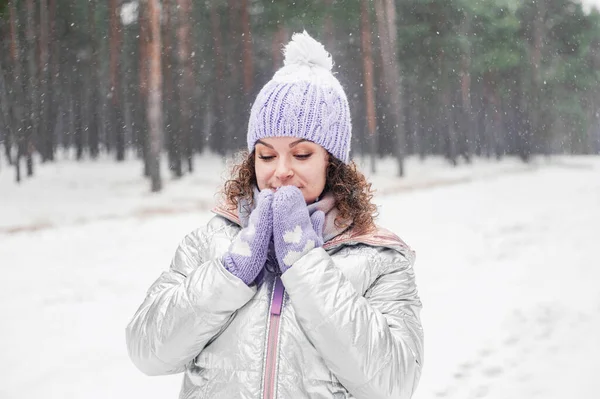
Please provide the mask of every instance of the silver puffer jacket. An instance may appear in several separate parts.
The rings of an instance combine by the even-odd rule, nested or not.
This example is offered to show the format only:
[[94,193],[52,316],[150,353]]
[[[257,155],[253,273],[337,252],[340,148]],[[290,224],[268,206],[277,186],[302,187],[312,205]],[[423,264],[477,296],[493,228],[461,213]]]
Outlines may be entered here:
[[190,233],[181,243],[175,254],[169,271],[164,272],[151,287],[126,330],[128,351],[135,365],[148,376],[185,372],[180,399],[289,398],[411,398],[420,378],[423,355],[423,334],[419,315],[421,304],[416,288],[413,268],[414,252],[393,234],[383,229],[367,235],[357,235],[347,231],[328,241],[323,248],[313,249],[282,275],[277,274],[276,261],[271,254],[265,268],[254,285],[248,286],[225,269],[220,260],[241,228],[238,216],[221,209],[205,228]]

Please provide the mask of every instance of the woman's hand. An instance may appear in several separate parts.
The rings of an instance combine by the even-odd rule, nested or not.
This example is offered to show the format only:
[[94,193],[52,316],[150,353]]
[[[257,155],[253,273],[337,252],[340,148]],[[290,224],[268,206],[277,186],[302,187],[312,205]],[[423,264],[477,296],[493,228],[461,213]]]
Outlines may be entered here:
[[323,245],[322,231],[325,217],[323,211],[316,211],[310,217],[302,192],[296,186],[283,186],[275,192],[273,200],[273,233],[276,256],[282,273],[289,269],[294,263],[312,249]]
[[223,260],[226,269],[249,285],[255,280],[263,267],[266,261],[269,244],[273,230],[273,217],[272,204],[274,196],[271,190],[265,189],[260,192],[257,199],[257,205],[250,215],[248,226],[240,231],[238,235],[231,245]]

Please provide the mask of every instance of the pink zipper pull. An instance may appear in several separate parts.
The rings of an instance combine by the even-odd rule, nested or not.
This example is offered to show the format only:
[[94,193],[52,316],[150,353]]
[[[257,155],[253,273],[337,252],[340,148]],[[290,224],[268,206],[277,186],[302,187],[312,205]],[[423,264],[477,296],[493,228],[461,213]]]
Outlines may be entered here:
[[273,300],[271,308],[271,314],[277,315],[281,314],[282,305],[283,301],[284,287],[281,280],[278,276],[275,281]]

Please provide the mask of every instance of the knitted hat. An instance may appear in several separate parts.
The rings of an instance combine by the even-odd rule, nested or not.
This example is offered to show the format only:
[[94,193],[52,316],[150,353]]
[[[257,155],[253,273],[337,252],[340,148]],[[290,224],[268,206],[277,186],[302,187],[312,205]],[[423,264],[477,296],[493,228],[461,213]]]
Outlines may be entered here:
[[285,46],[284,52],[285,58],[283,67],[277,71],[272,79],[261,90],[252,106],[247,135],[248,150],[252,151],[258,139],[281,136],[304,138],[320,145],[341,161],[348,164],[351,138],[351,123],[349,107],[346,95],[339,82],[331,73],[333,62],[331,56],[325,49],[323,45],[304,32],[293,34],[291,41]]

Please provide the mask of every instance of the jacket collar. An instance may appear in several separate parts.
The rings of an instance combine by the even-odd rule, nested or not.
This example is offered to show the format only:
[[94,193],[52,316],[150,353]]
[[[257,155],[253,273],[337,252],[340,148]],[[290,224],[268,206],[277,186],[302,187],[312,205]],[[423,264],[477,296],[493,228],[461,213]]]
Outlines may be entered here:
[[[325,234],[326,241],[324,245],[324,249],[333,249],[345,245],[353,245],[362,244],[389,248],[400,252],[409,258],[409,260],[414,260],[415,253],[405,242],[392,232],[380,226],[376,226],[374,230],[364,233],[358,232],[351,228],[340,231],[336,233],[332,233],[329,237]],[[240,219],[238,209],[232,206],[221,203],[213,208],[212,212],[242,227],[242,222]],[[331,212],[326,212],[326,220],[335,216]]]
[[[326,243],[345,232],[352,223],[352,220],[348,220],[339,227],[334,223],[340,212],[335,205],[335,199],[332,193],[327,193],[319,200],[312,204],[308,205],[308,211],[311,216],[317,209],[325,213],[325,219],[323,229],[323,238]],[[239,202],[237,207],[229,203],[219,203],[212,211],[217,214],[224,217],[234,223],[243,228],[247,227],[251,213],[257,204],[250,204],[242,198]],[[254,188],[254,199],[258,196],[259,192],[257,188]]]

